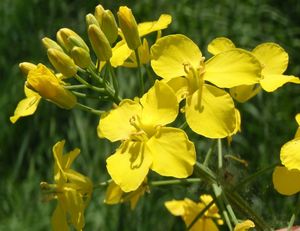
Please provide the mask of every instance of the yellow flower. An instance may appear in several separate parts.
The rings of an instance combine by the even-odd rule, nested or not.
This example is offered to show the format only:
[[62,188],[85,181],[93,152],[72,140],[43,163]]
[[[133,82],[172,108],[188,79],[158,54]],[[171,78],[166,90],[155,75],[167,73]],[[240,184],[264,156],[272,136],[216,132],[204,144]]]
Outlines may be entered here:
[[[262,89],[268,92],[272,92],[288,82],[300,84],[299,78],[291,75],[283,75],[284,71],[287,69],[289,56],[282,47],[275,43],[267,42],[269,43],[263,43],[259,45],[252,50],[253,55],[261,62],[263,68],[261,73],[262,77],[259,82],[259,85],[243,85],[235,87],[230,90],[231,94],[236,100],[240,102],[244,102],[248,100],[257,94]],[[215,55],[236,48],[232,41],[224,37],[220,37],[213,40],[208,46],[209,52]]]
[[255,226],[255,224],[250,220],[246,220],[242,222],[237,224],[234,229],[234,231],[246,231],[250,229],[250,228],[254,228]]
[[135,190],[141,185],[150,169],[164,176],[170,176],[180,178],[185,178],[192,174],[193,166],[195,163],[195,149],[193,143],[189,141],[187,136],[183,130],[164,126],[174,121],[178,113],[178,103],[175,95],[172,89],[166,84],[162,82],[156,81],[155,85],[139,100],[134,101],[126,99],[121,102],[119,106],[108,113],[102,115],[98,127],[98,136],[106,138],[113,142],[118,140],[122,141],[121,146],[117,149],[115,153],[106,160],[108,172],[116,184],[120,186],[123,191],[127,192]]
[[[201,195],[199,204],[187,198],[183,200],[174,200],[165,202],[166,208],[175,216],[181,216],[185,223],[187,228],[189,226],[201,211],[203,211],[209,203],[214,199],[209,195]],[[218,227],[213,220],[214,219],[218,222],[216,223],[222,226],[223,222],[218,212],[217,206],[214,203],[194,224],[190,230],[193,231],[219,231]]]
[[[171,16],[166,14],[162,14],[157,21],[149,22],[144,22],[137,25],[138,27],[138,34],[140,38],[144,37],[146,35],[156,31],[160,31],[168,27],[172,20]],[[114,46],[112,50],[113,54],[111,59],[110,60],[111,64],[113,67],[122,66],[125,61],[133,52],[127,45],[126,41],[123,39]],[[122,33],[121,32],[121,36],[124,37]]]
[[77,148],[64,155],[63,154],[63,148],[66,141],[58,141],[53,147],[53,154],[55,162],[54,167],[54,184],[49,184],[45,182],[41,182],[41,187],[48,195],[48,199],[57,199],[58,201],[57,206],[52,216],[52,227],[54,231],[60,231],[69,230],[68,226],[71,225],[78,231],[82,230],[84,226],[84,211],[90,201],[93,185],[89,178],[71,169],[70,170],[71,165],[80,152]]
[[24,90],[26,97],[26,98],[21,100],[18,104],[14,112],[14,115],[10,117],[10,121],[13,123],[14,123],[21,117],[23,117],[31,115],[35,112],[40,101],[41,97],[39,94],[31,90],[24,85]]
[[147,180],[145,180],[137,189],[128,193],[125,193],[114,181],[110,182],[106,192],[105,203],[108,204],[115,204],[127,202],[129,201],[130,202],[130,206],[132,210],[135,208],[141,196],[142,197],[143,196],[145,192],[149,192],[149,189],[147,184]]
[[298,124],[298,129],[294,139],[284,144],[281,149],[280,153],[280,157],[281,161],[284,166],[280,166],[276,167],[273,173],[273,180],[274,188],[280,193],[284,195],[292,195],[300,191],[300,135],[299,131],[300,125],[300,114],[297,114],[295,118]]
[[[187,122],[193,131],[209,138],[222,138],[232,135],[237,129],[238,119],[233,100],[228,93],[220,88],[229,88],[243,84],[250,85],[258,82],[260,77],[261,65],[251,53],[240,49],[234,49],[216,55],[205,62],[201,52],[196,44],[184,35],[176,34],[178,35],[171,35],[160,38],[151,48],[151,57],[152,55],[151,65],[155,73],[166,81],[176,91],[179,101],[186,98],[186,102],[185,113]],[[207,84],[206,81],[213,84]]]
[[71,109],[76,105],[77,101],[76,97],[69,91],[62,86],[61,82],[47,67],[42,64],[38,64],[37,68],[29,71],[27,78],[26,86],[36,92],[41,96],[46,99],[56,104],[60,107],[67,109]]

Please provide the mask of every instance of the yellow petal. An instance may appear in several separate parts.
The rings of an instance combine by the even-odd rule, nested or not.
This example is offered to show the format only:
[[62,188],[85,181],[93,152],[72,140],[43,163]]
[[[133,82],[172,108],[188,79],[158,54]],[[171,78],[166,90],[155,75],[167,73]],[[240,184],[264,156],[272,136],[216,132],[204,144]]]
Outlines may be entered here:
[[69,231],[68,223],[67,222],[67,218],[62,206],[60,205],[62,204],[58,203],[57,206],[52,215],[51,221],[52,229],[54,231]]
[[165,125],[174,121],[177,116],[179,106],[174,91],[165,83],[160,81],[156,81],[153,87],[145,94],[143,96],[140,101],[143,107],[142,114],[142,122],[145,124],[150,124],[155,126],[158,125]]
[[208,46],[208,50],[211,54],[215,55],[228,50],[235,48],[235,46],[233,42],[229,39],[224,37],[218,37],[211,41]]
[[289,170],[295,169],[300,170],[300,138],[296,138],[284,144],[281,149],[280,154],[280,158],[283,165]]
[[157,21],[140,23],[138,25],[139,36],[141,37],[150,33],[161,30],[167,28],[170,23],[171,23],[172,19],[171,15],[166,14],[162,14]]
[[261,88],[259,84],[254,84],[256,85],[243,85],[231,88],[230,91],[231,96],[236,100],[241,103],[243,103],[247,101],[253,97],[261,91]]
[[196,69],[200,64],[201,59],[202,55],[198,47],[192,40],[185,36],[180,34],[172,35],[165,36],[159,39],[151,48],[151,57],[152,55],[151,65],[155,73],[159,76],[166,79],[182,76],[186,76],[184,65],[190,65]]
[[254,228],[255,226],[254,222],[250,220],[246,220],[242,222],[237,224],[234,229],[234,231],[246,231],[251,228]]
[[187,98],[186,107],[186,120],[191,129],[195,132],[206,137],[211,138],[223,138],[228,136],[234,132],[236,127],[236,114],[234,104],[232,99],[228,93],[220,89],[210,85],[204,84],[202,91],[202,97],[200,107],[198,102],[199,96],[198,97],[199,91],[197,91],[191,96]]
[[13,123],[14,123],[21,117],[29,116],[30,115],[34,114],[41,99],[41,97],[36,93],[37,94],[28,97],[20,101],[17,106],[14,112],[14,115],[10,117],[10,121]]
[[108,113],[102,114],[97,128],[98,136],[101,138],[106,138],[113,142],[119,140],[123,140],[128,139],[131,133],[135,131],[135,128],[130,124],[130,120],[133,116],[141,114],[141,107],[138,103],[131,100],[123,100],[117,108],[112,110]]
[[289,170],[285,167],[279,166],[274,169],[273,176],[273,181],[274,187],[280,194],[287,195],[292,195],[300,191],[300,171],[296,170]]
[[152,163],[151,155],[147,149],[142,142],[130,142],[125,143],[111,156],[106,160],[108,172],[117,185],[119,185],[124,192],[127,192],[135,190],[141,185],[145,178],[149,170],[149,168]]
[[171,200],[173,201],[168,201],[164,203],[165,207],[167,208],[169,212],[175,216],[180,216],[184,215],[185,211],[185,201],[181,200]]
[[289,82],[294,83],[300,84],[300,80],[298,77],[285,75],[275,74],[265,74],[261,80],[260,79],[260,83],[263,89],[268,92],[272,92],[274,91],[285,84]]
[[104,202],[107,204],[115,204],[120,203],[122,198],[123,192],[119,186],[113,181],[111,182],[110,182],[108,187],[106,191],[106,194]]
[[[218,227],[213,220],[214,219],[198,219],[198,221],[194,224],[190,230],[193,231],[219,231],[219,229]],[[190,221],[190,222],[191,223],[193,220]],[[195,216],[197,215],[196,213]]]
[[161,175],[166,176],[170,176],[178,178],[185,178],[192,174],[193,170],[193,166],[196,160],[196,156],[194,144],[190,141],[184,131],[180,129],[168,127],[163,127],[159,129],[157,134],[150,139],[147,143],[152,156],[153,162],[151,169]]
[[284,50],[284,49],[277,44],[273,43],[263,43],[254,48],[252,52],[258,59],[262,64],[263,66],[262,75],[268,74],[282,74],[286,69],[288,65],[288,55]]
[[221,88],[230,88],[241,85],[250,85],[254,84],[258,82],[260,78],[261,66],[259,62],[251,53],[241,49],[235,49],[230,50],[220,53],[208,60],[205,64],[205,68],[204,79],[212,83]]
[[179,78],[175,78],[167,80],[163,80],[161,81],[165,81],[173,90],[174,91],[177,98],[177,100],[179,103],[188,95],[189,91],[188,81],[187,79],[182,77],[177,77]]
[[128,57],[132,54],[132,50],[129,48],[124,40],[122,40],[116,44],[112,49],[112,56],[110,60],[111,65],[114,67],[120,66],[123,65],[123,64]]
[[298,113],[295,117],[296,120],[299,126],[300,126],[300,113]]

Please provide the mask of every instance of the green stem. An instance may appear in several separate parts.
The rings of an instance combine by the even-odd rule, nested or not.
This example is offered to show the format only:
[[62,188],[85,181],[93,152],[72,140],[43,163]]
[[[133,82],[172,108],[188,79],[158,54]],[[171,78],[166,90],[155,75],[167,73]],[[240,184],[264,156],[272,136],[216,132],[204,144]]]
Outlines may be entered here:
[[98,96],[88,95],[88,94],[75,91],[72,91],[73,94],[78,97],[84,98],[88,98],[101,100],[105,101],[109,99],[111,99],[107,96]]
[[216,143],[215,140],[213,140],[211,145],[209,149],[206,154],[205,159],[203,163],[204,166],[208,166],[209,160],[211,156],[211,155],[213,152],[215,148]]
[[93,189],[98,189],[99,188],[106,187],[114,180],[110,179],[109,180],[102,182],[101,182],[98,184],[93,186]]
[[119,92],[119,86],[116,75],[110,62],[108,61],[109,70],[111,74],[112,79],[114,88],[115,89],[115,93],[114,95],[115,97],[118,96]]
[[198,215],[197,213],[197,215],[189,225],[187,228],[187,230],[190,230],[193,226],[198,220],[199,219],[203,216],[208,209],[214,204],[214,200],[213,200],[208,204],[206,206],[203,210],[202,209]]
[[274,164],[273,164],[262,169],[256,172],[250,176],[249,176],[240,183],[233,188],[232,191],[235,191],[242,188],[242,186],[243,186],[259,176],[272,169],[275,169],[273,168],[279,164],[280,163],[276,163]]
[[185,121],[177,128],[184,130],[188,125],[186,121]]
[[299,214],[300,208],[300,204],[299,206],[300,200],[300,193],[297,198],[297,200],[295,204],[296,204],[295,210],[291,217],[291,218],[288,225],[287,231],[291,231],[292,229],[292,227],[294,224],[296,216]]
[[218,139],[218,173],[220,173],[222,169],[223,165],[223,159],[222,148],[222,144],[221,139]]
[[82,104],[78,103],[77,103],[75,107],[75,108],[85,111],[98,115],[100,115],[104,113],[106,111],[97,110]]
[[77,74],[73,77],[75,77],[75,79],[84,85],[88,87],[87,88],[91,89],[98,92],[103,92],[103,89],[101,88],[96,87],[92,85],[83,79],[78,75]]
[[64,86],[65,89],[72,90],[80,89],[84,89],[88,88],[86,85],[82,84],[83,85],[78,85]]
[[142,74],[141,69],[140,57],[139,56],[138,49],[136,49],[135,52],[135,54],[137,62],[138,68],[138,72],[140,84],[140,98],[144,93],[144,83]]
[[198,183],[202,181],[200,178],[188,178],[186,179],[182,179],[170,180],[154,181],[147,183],[151,186],[159,186],[166,185],[183,184],[194,183]]

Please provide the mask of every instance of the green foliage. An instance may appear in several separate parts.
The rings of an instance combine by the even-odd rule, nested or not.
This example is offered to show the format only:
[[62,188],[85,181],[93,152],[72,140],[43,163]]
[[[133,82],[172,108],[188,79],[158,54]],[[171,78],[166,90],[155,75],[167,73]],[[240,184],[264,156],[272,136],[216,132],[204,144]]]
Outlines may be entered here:
[[[18,101],[24,97],[23,88],[24,79],[18,69],[18,62],[26,61],[47,63],[46,56],[40,41],[45,35],[53,39],[57,30],[63,27],[68,27],[76,31],[86,39],[85,15],[93,11],[99,1],[44,0],[1,0],[0,5],[0,51],[0,81],[2,89],[0,97],[0,122],[1,126],[0,139],[0,197],[1,201],[0,212],[0,230],[49,230],[53,203],[42,203],[38,182],[52,179],[52,158],[51,147],[57,140],[65,138],[68,150],[79,146],[83,154],[76,163],[79,170],[89,176],[95,181],[103,181],[109,179],[105,172],[105,158],[114,150],[106,142],[97,138],[95,126],[99,119],[92,115],[86,115],[79,111],[64,111],[43,101],[34,116],[23,118],[14,125],[10,124],[9,117],[13,113]],[[152,20],[164,13],[172,14],[173,21],[170,27],[165,33],[184,33],[198,43],[205,54],[208,42],[219,35],[228,37],[240,47],[251,49],[261,42],[272,41],[280,44],[290,55],[289,73],[300,77],[300,29],[299,24],[300,2],[296,1],[244,0],[204,1],[182,0],[176,2],[169,0],[127,0],[100,2],[106,8],[110,8],[114,14],[120,5],[127,5],[132,8],[138,22]],[[228,173],[234,181],[241,181],[243,177],[271,164],[279,162],[279,152],[281,145],[292,138],[297,126],[293,119],[300,107],[300,96],[297,86],[288,85],[271,94],[262,93],[245,105],[236,105],[242,112],[242,133],[234,138],[232,148],[227,151],[238,155],[250,163],[248,168],[227,159]],[[128,205],[107,206],[102,203],[105,194],[103,189],[96,190],[91,204],[86,213],[86,230],[169,230],[184,230],[181,220],[170,216],[162,203],[173,198],[180,199],[187,194],[194,197],[206,190],[205,185],[185,189],[175,186],[167,186],[156,188],[139,203],[137,209],[131,212]],[[286,225],[292,213],[294,198],[286,198],[273,191],[270,171],[258,180],[251,182],[240,189],[253,208],[272,225],[277,227]],[[129,72],[122,71],[122,79],[129,87],[120,94],[130,97],[134,96],[136,84]],[[202,159],[208,147],[199,147]],[[192,139],[203,139],[201,136]]]

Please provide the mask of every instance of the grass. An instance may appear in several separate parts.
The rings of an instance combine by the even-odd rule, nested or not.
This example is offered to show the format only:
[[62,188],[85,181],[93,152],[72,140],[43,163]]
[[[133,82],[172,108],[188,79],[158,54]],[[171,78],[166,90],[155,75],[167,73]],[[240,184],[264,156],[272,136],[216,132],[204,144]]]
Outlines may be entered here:
[[[55,203],[42,203],[39,187],[39,181],[52,179],[52,159],[51,146],[60,139],[67,139],[67,150],[80,146],[82,153],[76,164],[77,169],[91,177],[96,183],[108,179],[105,169],[105,159],[114,149],[107,142],[97,138],[95,127],[99,119],[92,115],[87,115],[79,111],[64,111],[45,101],[40,106],[34,116],[23,118],[14,125],[10,124],[9,117],[13,113],[18,101],[24,97],[23,88],[24,80],[17,67],[19,62],[27,61],[48,63],[40,39],[45,36],[54,38],[57,30],[62,27],[70,27],[86,38],[84,18],[87,13],[91,12],[99,1],[59,0],[46,1],[38,0],[1,0],[0,5],[0,20],[2,24],[0,28],[0,47],[1,51],[0,62],[0,85],[3,89],[0,96],[0,122],[1,126],[0,139],[0,197],[1,201],[0,212],[0,230],[50,230],[50,217]],[[299,35],[300,31],[299,22],[300,4],[297,0],[291,1],[246,0],[204,1],[180,0],[176,4],[170,0],[151,1],[147,0],[131,1],[119,1],[102,1],[103,5],[115,13],[120,5],[126,4],[133,9],[138,22],[154,20],[162,13],[170,13],[173,18],[172,24],[164,33],[183,33],[190,37],[200,46],[203,53],[207,56],[206,45],[214,38],[220,36],[230,37],[239,47],[251,49],[261,42],[274,41],[284,47],[290,55],[290,63],[287,73],[300,76]],[[232,147],[229,151],[239,155],[250,163],[246,168],[230,160],[227,165],[234,181],[240,181],[246,175],[278,161],[280,146],[292,138],[296,128],[296,124],[293,118],[300,108],[300,97],[298,87],[290,84],[271,94],[262,93],[246,104],[236,104],[242,113],[242,133],[235,138]],[[126,205],[107,206],[102,203],[105,194],[104,189],[96,191],[91,204],[86,213],[86,230],[162,230],[183,230],[183,222],[178,218],[172,217],[163,206],[163,202],[174,198],[181,199],[188,195],[196,200],[200,193],[207,190],[204,185],[187,188],[176,186],[167,186],[153,189],[150,194],[144,197],[134,212]],[[271,171],[242,188],[244,197],[250,202],[251,206],[271,224],[277,227],[285,226],[291,215],[295,197],[286,198],[275,192],[271,184]],[[121,69],[120,73],[129,89],[135,89],[135,80],[131,73]],[[200,159],[207,149],[207,141],[201,137],[193,137],[200,141]],[[123,90],[123,94],[132,97],[135,93]],[[300,221],[297,217],[296,223]]]

